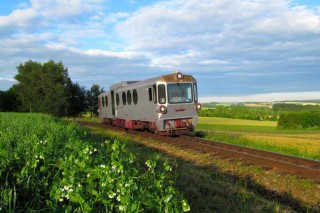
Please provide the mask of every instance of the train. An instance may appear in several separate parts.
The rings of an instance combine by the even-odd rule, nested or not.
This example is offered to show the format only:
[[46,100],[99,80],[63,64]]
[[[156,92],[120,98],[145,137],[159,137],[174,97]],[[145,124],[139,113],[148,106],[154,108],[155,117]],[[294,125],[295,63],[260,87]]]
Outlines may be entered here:
[[140,81],[124,81],[111,85],[108,91],[99,94],[98,99],[98,107],[99,117],[103,124],[109,124],[126,129],[146,130],[158,135],[168,136],[188,134],[194,132],[198,119],[198,112],[201,108],[201,104],[198,103],[197,80],[191,75],[183,74],[177,71],[170,74],[160,76]]

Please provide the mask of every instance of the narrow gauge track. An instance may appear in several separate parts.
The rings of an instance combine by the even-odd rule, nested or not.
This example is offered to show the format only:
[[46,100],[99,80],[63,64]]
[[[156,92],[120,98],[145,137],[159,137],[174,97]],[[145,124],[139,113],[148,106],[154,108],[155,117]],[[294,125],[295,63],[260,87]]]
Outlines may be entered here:
[[[221,142],[207,140],[202,138],[198,138],[184,135],[177,137],[167,137],[155,135],[146,132],[131,130],[126,130],[130,134],[139,135],[158,140],[166,143],[175,144],[183,148],[187,148],[200,151],[213,156],[219,156],[226,157],[237,160],[241,160],[247,164],[256,164],[269,169],[273,169],[278,171],[297,175],[299,177],[312,179],[320,183],[320,161],[313,160],[282,154],[235,145],[233,145]],[[123,129],[109,125],[103,125],[98,123],[86,122],[77,122],[77,123],[86,126],[95,126],[112,129],[119,131],[123,131]]]

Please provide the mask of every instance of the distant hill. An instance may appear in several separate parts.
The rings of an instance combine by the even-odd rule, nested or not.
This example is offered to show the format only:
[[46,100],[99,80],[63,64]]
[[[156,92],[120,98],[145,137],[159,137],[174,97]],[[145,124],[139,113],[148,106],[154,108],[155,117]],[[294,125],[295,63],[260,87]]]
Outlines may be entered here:
[[220,106],[230,106],[235,105],[239,106],[258,107],[262,107],[273,108],[271,107],[275,104],[283,103],[284,104],[292,104],[311,105],[320,105],[320,99],[316,100],[293,100],[283,101],[265,102],[213,102],[202,104],[205,106],[213,106],[211,105]]

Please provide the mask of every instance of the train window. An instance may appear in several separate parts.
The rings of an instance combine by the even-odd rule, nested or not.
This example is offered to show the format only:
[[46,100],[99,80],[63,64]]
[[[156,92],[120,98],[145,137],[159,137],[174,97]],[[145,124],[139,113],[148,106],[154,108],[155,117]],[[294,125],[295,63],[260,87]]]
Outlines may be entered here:
[[153,85],[153,98],[155,105],[157,102],[157,98],[156,85]]
[[103,96],[102,98],[102,107],[106,106],[105,105],[105,100]]
[[152,88],[148,88],[148,91],[149,101],[152,101]]
[[126,94],[123,90],[122,95],[122,99],[123,105],[126,105]]
[[160,84],[159,86],[158,84],[158,95],[159,103],[161,104],[165,104],[166,102],[166,97],[165,86],[164,84]]
[[128,89],[127,94],[127,99],[128,105],[131,105],[131,93]]
[[191,103],[193,99],[192,90],[192,84],[190,83],[177,83],[175,84],[168,84],[168,99],[169,103],[175,104],[176,103]]
[[133,103],[136,104],[137,104],[138,100],[138,95],[136,89],[134,89],[133,92]]
[[109,97],[105,96],[105,104],[107,108],[108,106],[108,98]]
[[116,97],[116,103],[118,107],[120,103],[120,101],[119,94],[117,92]]
[[196,103],[198,102],[198,98],[197,89],[197,85],[198,84],[194,83],[194,99]]

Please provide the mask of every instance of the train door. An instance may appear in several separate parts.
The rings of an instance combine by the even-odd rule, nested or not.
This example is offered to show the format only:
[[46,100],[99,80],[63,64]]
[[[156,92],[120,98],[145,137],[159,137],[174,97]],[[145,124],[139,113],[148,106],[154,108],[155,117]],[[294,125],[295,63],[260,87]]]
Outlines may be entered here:
[[112,111],[112,115],[115,116],[115,104],[114,91],[111,91],[111,101]]
[[153,85],[153,100],[154,104],[157,104],[157,96],[156,85]]

